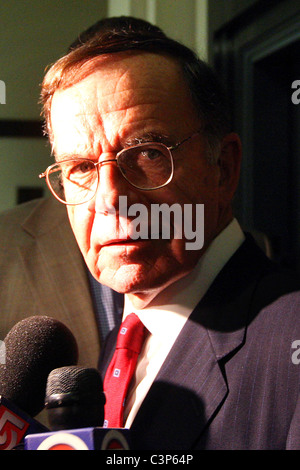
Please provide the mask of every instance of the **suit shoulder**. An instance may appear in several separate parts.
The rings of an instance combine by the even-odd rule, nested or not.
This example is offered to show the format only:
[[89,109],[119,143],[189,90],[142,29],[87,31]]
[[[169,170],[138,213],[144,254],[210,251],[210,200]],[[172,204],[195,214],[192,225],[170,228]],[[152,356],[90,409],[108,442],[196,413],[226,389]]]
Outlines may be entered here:
[[56,228],[58,224],[61,226],[66,226],[66,230],[68,230],[68,221],[66,209],[63,205],[59,203],[53,198],[40,198],[19,205],[0,214],[0,231],[2,235],[9,233],[13,235],[22,232],[30,235],[37,236],[47,233]]
[[0,214],[0,235],[2,242],[3,246],[12,247],[14,241],[18,244],[23,238],[28,236],[22,226],[29,216],[36,211],[43,201],[44,200],[37,199],[29,202],[18,205],[11,209],[5,211]]
[[275,301],[280,299],[282,303],[287,303],[283,298],[283,296],[289,295],[288,299],[300,299],[300,288],[299,275],[293,271],[285,268],[275,263],[271,263],[268,270],[260,278],[255,290],[255,298],[258,303],[262,299],[269,304],[273,303]]
[[44,199],[36,199],[18,205],[14,207],[1,212],[0,215],[0,226],[5,225],[8,223],[13,223],[17,224],[22,223],[25,218],[30,214],[42,203],[43,203]]

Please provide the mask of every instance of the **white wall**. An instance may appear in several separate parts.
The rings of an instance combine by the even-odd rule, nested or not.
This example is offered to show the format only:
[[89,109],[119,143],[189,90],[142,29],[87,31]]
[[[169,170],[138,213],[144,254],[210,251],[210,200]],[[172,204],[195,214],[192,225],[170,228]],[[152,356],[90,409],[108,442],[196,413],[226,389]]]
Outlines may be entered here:
[[[146,19],[163,28],[166,33],[194,49],[205,59],[207,55],[207,0],[33,0],[0,0],[0,80],[6,84],[6,104],[0,98],[0,128],[2,120],[38,120],[40,112],[38,103],[40,86],[43,76],[45,67],[64,54],[67,47],[77,36],[80,32],[98,20],[106,16],[130,15]],[[39,180],[38,176],[52,161],[49,150],[44,139],[32,138],[0,137],[0,211],[13,207],[16,203],[16,187],[21,186],[30,186],[45,187],[44,181]]]
[[161,27],[168,35],[194,49],[205,61],[207,57],[207,28],[208,20],[207,18],[208,0],[108,0],[108,16],[115,16],[123,14],[143,18]]
[[0,79],[5,81],[7,98],[6,105],[0,106],[0,118],[20,118],[33,119],[39,117],[39,107],[37,103],[39,95],[39,85],[42,79],[45,67],[64,53],[67,47],[76,37],[84,29],[107,14],[107,2],[102,0],[1,0],[0,5]]
[[[19,120],[38,120],[40,116],[40,108],[38,104],[40,87],[45,67],[54,61],[64,53],[68,45],[76,38],[79,33],[99,19],[107,15],[107,0],[1,0],[0,5],[0,80],[4,81],[6,86],[6,104],[0,104],[0,128],[2,119]],[[0,132],[0,211],[12,207],[16,204],[16,190],[17,186],[26,187],[45,187],[45,182],[38,179],[38,174],[46,168],[52,160],[45,139],[31,138],[2,137]]]

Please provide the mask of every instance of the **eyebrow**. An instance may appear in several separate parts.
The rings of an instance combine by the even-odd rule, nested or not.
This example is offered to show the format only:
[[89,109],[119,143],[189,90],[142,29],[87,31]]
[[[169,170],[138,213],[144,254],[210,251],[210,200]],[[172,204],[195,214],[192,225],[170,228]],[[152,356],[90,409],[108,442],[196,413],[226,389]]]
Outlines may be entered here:
[[124,145],[124,149],[127,145],[127,147],[132,146],[143,143],[154,142],[162,143],[166,145],[171,145],[173,139],[170,138],[170,136],[165,135],[153,132],[148,132],[140,136],[133,137],[125,140]]
[[83,156],[80,154],[62,154],[58,156],[55,156],[55,160],[58,164],[59,163],[70,160],[84,160],[88,159],[91,160],[95,160],[87,156]]
[[[124,140],[122,147],[124,149],[136,145],[144,143],[155,142],[162,143],[167,146],[171,146],[175,143],[173,139],[169,136],[165,134],[161,134],[154,132],[148,132],[142,135],[129,138]],[[71,153],[69,154],[65,153],[55,157],[55,161],[59,163],[68,160],[73,160],[88,159],[93,161],[97,161],[97,158],[92,158],[88,156],[82,156],[82,154],[76,154]]]

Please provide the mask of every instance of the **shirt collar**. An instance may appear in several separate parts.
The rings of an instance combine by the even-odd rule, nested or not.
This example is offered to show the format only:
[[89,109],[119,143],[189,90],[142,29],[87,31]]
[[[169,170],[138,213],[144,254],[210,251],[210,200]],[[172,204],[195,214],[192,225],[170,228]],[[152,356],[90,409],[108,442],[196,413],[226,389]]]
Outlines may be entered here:
[[125,294],[125,299],[123,319],[130,313],[135,312],[152,335],[160,335],[168,336],[171,341],[178,335],[186,320],[205,294],[216,277],[221,270],[234,253],[244,241],[245,237],[236,219],[233,219],[227,227],[214,239],[200,259],[194,269],[184,277],[175,282],[159,293],[152,305],[150,303],[146,308],[139,310],[135,309]]

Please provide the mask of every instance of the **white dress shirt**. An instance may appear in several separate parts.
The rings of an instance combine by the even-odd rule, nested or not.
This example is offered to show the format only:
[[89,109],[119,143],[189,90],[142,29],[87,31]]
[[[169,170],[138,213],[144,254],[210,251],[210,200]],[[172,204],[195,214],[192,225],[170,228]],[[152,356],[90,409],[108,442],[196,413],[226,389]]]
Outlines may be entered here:
[[155,305],[149,305],[144,309],[136,310],[131,304],[126,294],[125,299],[123,319],[129,314],[133,312],[137,314],[149,332],[139,356],[134,377],[131,384],[125,407],[125,427],[129,428],[143,400],[187,319],[206,292],[218,274],[230,258],[243,242],[245,237],[237,221],[233,219],[231,223],[215,238],[201,258],[192,272],[167,287],[159,296],[159,302],[155,301]]

